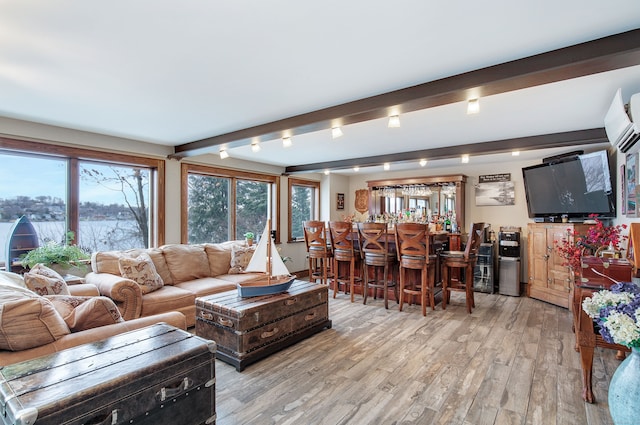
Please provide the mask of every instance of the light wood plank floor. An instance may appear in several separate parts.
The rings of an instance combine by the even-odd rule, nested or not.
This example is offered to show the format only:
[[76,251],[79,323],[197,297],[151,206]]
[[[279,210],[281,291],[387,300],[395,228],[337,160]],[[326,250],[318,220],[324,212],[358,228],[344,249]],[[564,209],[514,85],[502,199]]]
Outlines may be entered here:
[[476,293],[476,307],[471,315],[466,313],[463,294],[452,294],[452,303],[444,312],[439,305],[424,318],[418,306],[407,306],[399,313],[395,302],[385,311],[382,301],[370,298],[367,305],[362,305],[360,296],[353,305],[343,293],[330,300],[330,316],[333,327],[248,367],[243,372],[216,360],[217,385],[216,394],[218,425],[247,424],[497,424],[611,425],[607,402],[608,383],[619,362],[612,350],[596,349],[593,374],[596,403],[592,405],[581,401],[582,380],[578,354],[574,349],[574,335],[571,330],[571,317],[568,310],[529,298]]

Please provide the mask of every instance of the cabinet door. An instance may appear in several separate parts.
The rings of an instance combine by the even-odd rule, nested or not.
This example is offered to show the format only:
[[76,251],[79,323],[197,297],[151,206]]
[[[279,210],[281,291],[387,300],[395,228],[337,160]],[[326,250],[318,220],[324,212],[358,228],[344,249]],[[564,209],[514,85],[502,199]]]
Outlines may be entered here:
[[541,293],[545,291],[547,287],[547,275],[549,256],[550,254],[547,248],[547,232],[544,226],[533,225],[529,225],[528,240],[528,272],[529,276],[528,283],[528,296],[535,298],[539,298]]
[[555,291],[559,294],[564,294],[568,295],[571,289],[572,279],[572,274],[569,267],[565,263],[566,260],[559,255],[555,247],[565,239],[573,240],[566,225],[555,225],[547,229],[547,237],[548,245],[553,249],[550,257],[548,273],[548,286],[550,290]]

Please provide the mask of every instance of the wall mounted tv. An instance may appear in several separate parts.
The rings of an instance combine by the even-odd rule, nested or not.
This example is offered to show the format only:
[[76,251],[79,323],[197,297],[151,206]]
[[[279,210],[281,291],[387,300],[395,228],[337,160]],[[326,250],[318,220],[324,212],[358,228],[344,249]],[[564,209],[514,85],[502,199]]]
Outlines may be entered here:
[[615,217],[616,213],[615,209],[616,201],[612,177],[607,150],[592,153],[555,158],[542,164],[528,167],[522,169],[529,217],[542,221],[559,221],[563,215],[574,221],[586,219],[590,214],[597,214],[601,217]]

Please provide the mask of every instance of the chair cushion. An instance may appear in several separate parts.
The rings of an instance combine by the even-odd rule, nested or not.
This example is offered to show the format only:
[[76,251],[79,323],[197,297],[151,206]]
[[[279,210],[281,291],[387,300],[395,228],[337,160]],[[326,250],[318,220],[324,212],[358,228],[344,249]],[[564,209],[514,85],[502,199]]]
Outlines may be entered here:
[[24,280],[26,287],[39,295],[70,295],[67,285],[62,276],[52,269],[47,267],[42,264],[36,264],[30,271],[24,274]]
[[441,257],[460,257],[460,258],[464,257],[464,251],[441,251],[440,254]]
[[19,351],[47,344],[55,341],[65,335],[69,334],[70,330],[61,316],[54,307],[51,301],[32,292],[27,290],[4,285],[0,285],[0,349],[15,351]]
[[47,297],[52,303],[57,312],[61,315],[71,332],[76,332],[117,323],[123,322],[124,320],[115,304],[110,298],[101,296],[93,297],[54,295]]
[[136,258],[127,257],[123,256],[118,259],[121,276],[135,281],[140,287],[143,294],[146,294],[154,291],[162,287],[164,283],[161,277],[157,272],[155,267],[149,255],[143,252]]
[[255,246],[245,246],[233,245],[231,253],[230,269],[228,270],[228,274],[238,274],[244,272],[252,257],[255,250]]

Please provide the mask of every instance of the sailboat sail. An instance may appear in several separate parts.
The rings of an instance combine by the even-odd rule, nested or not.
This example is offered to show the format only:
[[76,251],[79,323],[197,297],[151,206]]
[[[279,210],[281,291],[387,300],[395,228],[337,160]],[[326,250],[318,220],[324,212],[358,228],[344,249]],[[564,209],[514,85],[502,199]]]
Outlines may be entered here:
[[[271,276],[277,276],[290,275],[289,271],[279,255],[274,241],[270,236],[270,225],[268,223],[264,230],[259,242],[249,263],[245,269],[248,272],[257,272],[270,273]],[[271,265],[270,270],[269,269],[269,264]]]

